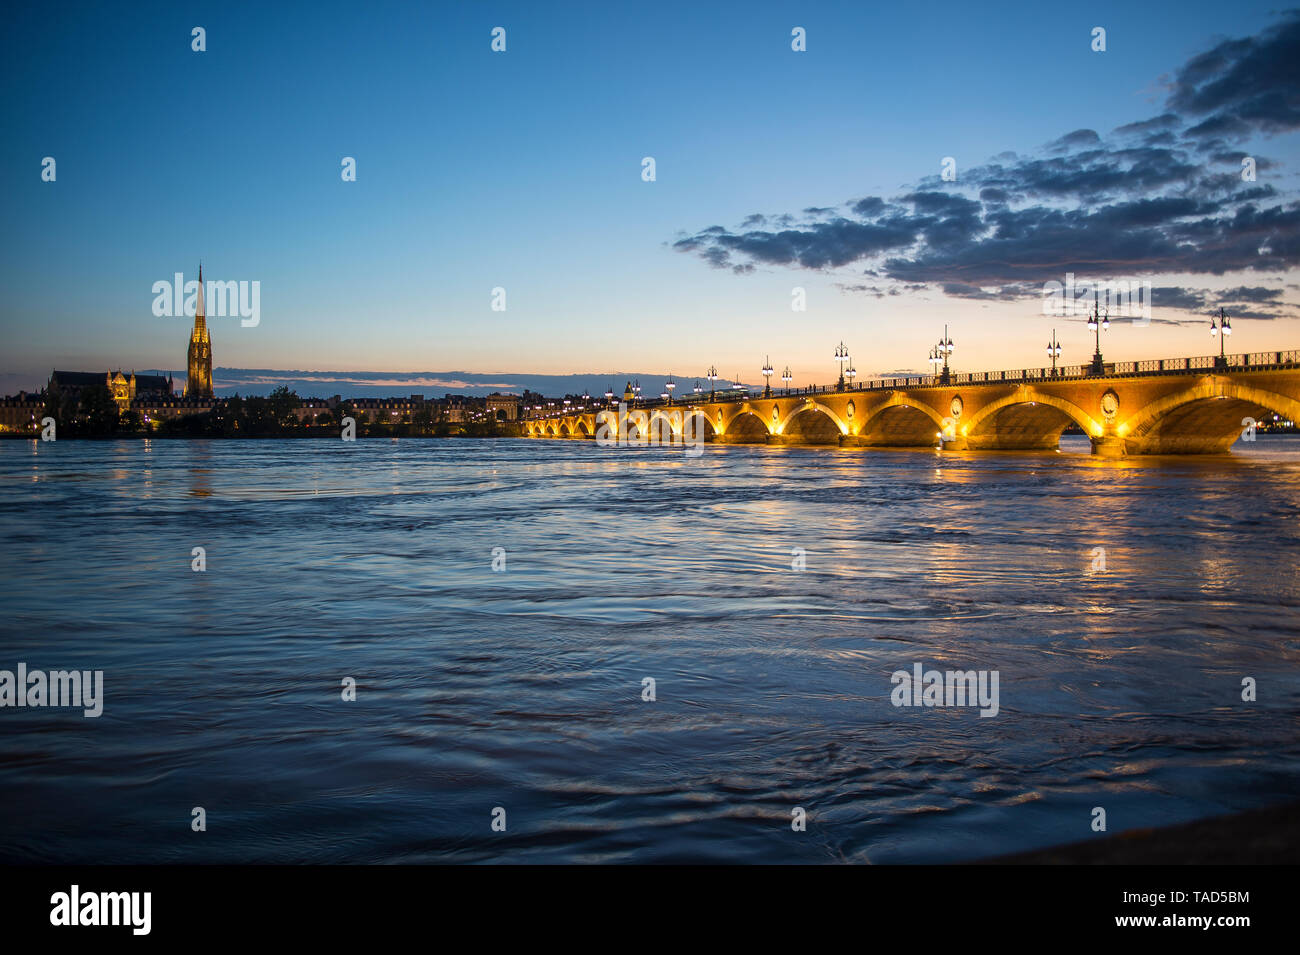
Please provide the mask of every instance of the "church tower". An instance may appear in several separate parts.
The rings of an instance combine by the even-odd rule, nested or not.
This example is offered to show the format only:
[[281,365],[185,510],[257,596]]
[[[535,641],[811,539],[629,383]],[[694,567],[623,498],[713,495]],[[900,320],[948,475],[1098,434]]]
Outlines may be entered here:
[[187,354],[187,380],[184,394],[185,398],[211,398],[213,394],[211,362],[211,345],[205,321],[204,289],[200,264],[196,315]]

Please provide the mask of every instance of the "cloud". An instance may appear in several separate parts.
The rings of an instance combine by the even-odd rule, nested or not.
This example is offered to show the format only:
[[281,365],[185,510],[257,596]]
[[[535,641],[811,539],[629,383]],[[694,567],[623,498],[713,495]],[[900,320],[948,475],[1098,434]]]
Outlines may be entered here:
[[1050,152],[1065,152],[1077,147],[1086,146],[1093,146],[1100,143],[1100,136],[1092,129],[1079,129],[1061,137],[1047,147]]
[[1153,308],[1171,309],[1202,313],[1205,321],[1222,307],[1230,319],[1272,320],[1297,311],[1297,306],[1282,301],[1283,289],[1258,286],[1244,286],[1221,290],[1212,290],[1171,286],[1161,286],[1151,288],[1151,303]]
[[[1107,139],[1090,129],[1068,131],[1033,155],[1005,152],[963,174],[960,183],[929,176],[898,196],[861,196],[832,207],[808,206],[799,214],[747,217],[736,230],[713,226],[682,237],[672,247],[700,258],[713,267],[743,273],[766,267],[828,271],[854,265],[877,281],[869,285],[841,284],[842,290],[881,297],[892,283],[932,288],[958,298],[1004,300],[1041,294],[1042,284],[1071,272],[1095,280],[1167,274],[1221,275],[1249,271],[1283,272],[1300,264],[1300,203],[1265,182],[1243,182],[1239,168],[1250,138],[1300,128],[1300,85],[1293,80],[1300,57],[1300,15],[1290,14],[1255,37],[1224,41],[1188,61],[1172,76],[1164,108],[1156,115],[1117,127]],[[1184,308],[1204,308],[1211,303],[1185,296],[1170,296]],[[1257,173],[1273,172],[1277,163],[1255,155]],[[1242,300],[1236,303],[1281,306],[1280,299]],[[1243,309],[1239,317],[1274,317],[1260,309]]]
[[1300,128],[1300,85],[1296,81],[1296,65],[1300,60],[1300,17],[1293,10],[1276,26],[1254,37],[1223,41],[1212,49],[1194,57],[1177,71],[1168,101],[1169,110],[1181,115],[1206,117],[1190,132],[1201,136],[1196,130],[1231,131],[1239,135],[1253,131],[1274,134]]

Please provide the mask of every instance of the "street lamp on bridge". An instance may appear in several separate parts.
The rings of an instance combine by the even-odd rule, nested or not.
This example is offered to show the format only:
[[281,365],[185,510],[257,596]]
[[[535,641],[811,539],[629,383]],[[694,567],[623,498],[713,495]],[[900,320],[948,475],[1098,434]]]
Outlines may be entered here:
[[710,382],[710,401],[714,400],[715,396],[715,384],[719,377],[715,366],[711,365],[706,377]]
[[608,407],[613,407],[613,403],[614,393],[612,383],[605,393],[606,402]]
[[1104,374],[1103,356],[1100,350],[1100,331],[1109,329],[1108,312],[1099,319],[1099,309],[1098,302],[1094,301],[1094,314],[1089,318],[1088,329],[1094,330],[1096,338],[1096,350],[1092,360],[1090,369],[1093,374]]
[[1056,366],[1058,358],[1061,354],[1061,348],[1054,329],[1052,331],[1052,337],[1047,345],[1047,352],[1051,362],[1051,377],[1057,377],[1057,372]]
[[857,374],[856,370],[850,361],[849,367],[845,371],[845,376],[847,377],[850,390],[853,388],[853,380]]
[[785,388],[785,393],[788,394],[790,389],[790,383],[793,378],[791,371],[787,364],[782,374],[782,378]]
[[942,360],[942,368],[939,381],[946,386],[950,381],[949,356],[953,353],[955,346],[948,333],[948,327],[946,324],[944,334],[936,347],[936,352],[932,359],[936,365]]
[[1221,306],[1218,327],[1212,317],[1210,332],[1212,337],[1219,337],[1220,345],[1220,354],[1215,361],[1216,369],[1226,368],[1227,364],[1225,352],[1226,337],[1231,334],[1231,325],[1223,309]]
[[845,382],[844,371],[844,367],[849,359],[849,354],[846,347],[842,341],[835,351],[835,359],[839,364],[839,375],[837,387],[837,391],[843,391]]
[[768,399],[771,395],[770,384],[770,380],[774,372],[770,362],[770,356],[768,356],[761,371],[765,378],[765,382],[764,397]]
[[676,384],[670,372],[665,385],[666,390],[663,396],[667,400],[668,404],[672,404],[672,391],[676,388]]

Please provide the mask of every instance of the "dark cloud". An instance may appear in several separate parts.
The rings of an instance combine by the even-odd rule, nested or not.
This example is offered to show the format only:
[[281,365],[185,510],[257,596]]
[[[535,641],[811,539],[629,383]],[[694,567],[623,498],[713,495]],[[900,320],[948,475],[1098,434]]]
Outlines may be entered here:
[[[713,226],[678,240],[673,248],[696,255],[712,266],[743,273],[763,266],[825,270],[854,265],[877,281],[870,285],[841,285],[842,290],[880,297],[890,286],[937,289],[957,298],[1002,300],[1041,293],[1043,282],[1063,279],[1067,271],[1093,281],[1175,273],[1222,274],[1253,270],[1281,273],[1300,264],[1300,203],[1282,196],[1271,183],[1244,183],[1239,175],[1247,137],[1300,127],[1300,89],[1295,64],[1300,62],[1300,16],[1291,15],[1256,37],[1226,41],[1187,62],[1174,76],[1165,110],[1154,116],[1118,127],[1109,142],[1090,129],[1076,129],[1051,142],[1039,156],[1005,152],[963,174],[960,184],[929,177],[897,197],[868,196],[847,201],[839,208],[808,206],[801,215],[749,216],[735,231]],[[1195,290],[1167,287],[1163,307],[1203,310],[1217,307],[1219,298],[1198,297]],[[1239,294],[1236,304],[1281,307],[1279,298],[1252,298]],[[1276,164],[1253,153],[1258,174],[1273,170]],[[1243,309],[1240,317],[1274,317],[1259,309]]]
[[863,218],[871,218],[879,215],[885,210],[885,204],[884,200],[878,197],[867,197],[851,204],[851,210],[854,214]]
[[1282,293],[1282,289],[1274,289],[1258,287],[1240,287],[1223,291],[1220,295],[1225,300],[1258,302],[1275,302],[1279,301]]
[[1115,134],[1121,136],[1147,136],[1173,132],[1181,127],[1183,123],[1180,117],[1173,113],[1165,113],[1149,119],[1120,126],[1114,130]]
[[1297,65],[1300,61],[1300,15],[1291,10],[1279,24],[1254,37],[1224,41],[1212,49],[1193,58],[1177,71],[1167,105],[1170,111],[1182,116],[1205,117],[1191,132],[1210,130],[1242,135],[1248,132],[1278,133],[1300,128],[1300,83],[1297,79]]
[[1088,146],[1093,146],[1100,143],[1100,136],[1092,129],[1079,129],[1063,136],[1048,145],[1047,150],[1054,152],[1064,152],[1077,147]]
[[[1223,290],[1211,290],[1171,286],[1151,288],[1151,303],[1153,308],[1170,309],[1204,313],[1206,321],[1222,307],[1230,318],[1269,320],[1282,317],[1284,312],[1294,312],[1297,307],[1281,302],[1282,290],[1258,286],[1245,286]],[[1256,305],[1273,306],[1262,308],[1251,307]]]

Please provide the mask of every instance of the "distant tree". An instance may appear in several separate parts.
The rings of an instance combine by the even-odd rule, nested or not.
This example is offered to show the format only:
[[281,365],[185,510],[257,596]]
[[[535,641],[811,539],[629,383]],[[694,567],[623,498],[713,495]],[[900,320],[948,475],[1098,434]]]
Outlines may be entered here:
[[429,403],[423,403],[413,412],[413,424],[415,433],[423,435],[428,434],[432,431],[434,422],[434,413],[433,406]]
[[259,396],[251,396],[244,401],[245,409],[244,420],[246,424],[246,433],[250,436],[264,436],[278,433],[280,426],[272,408],[267,399]]
[[246,409],[244,399],[236,392],[218,407],[217,416],[215,423],[216,430],[220,433],[227,436],[235,436],[247,433]]
[[95,435],[106,435],[116,431],[119,423],[119,409],[111,393],[106,385],[92,385],[83,389],[81,394],[80,411],[86,418],[87,433]]
[[271,416],[279,427],[283,429],[290,429],[299,426],[299,421],[296,412],[302,403],[300,397],[286,386],[280,386],[271,392],[266,400]]
[[51,388],[46,390],[42,417],[53,417],[61,425],[67,424],[63,417],[63,394],[56,388]]

